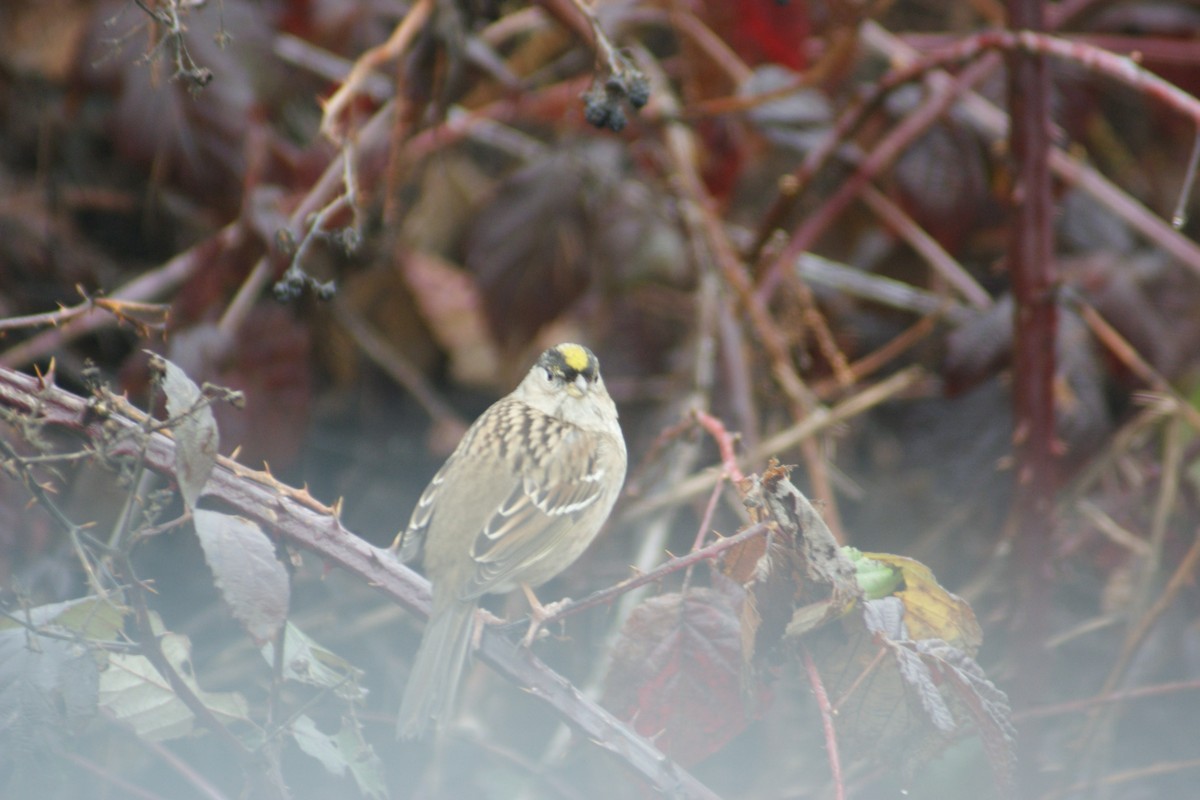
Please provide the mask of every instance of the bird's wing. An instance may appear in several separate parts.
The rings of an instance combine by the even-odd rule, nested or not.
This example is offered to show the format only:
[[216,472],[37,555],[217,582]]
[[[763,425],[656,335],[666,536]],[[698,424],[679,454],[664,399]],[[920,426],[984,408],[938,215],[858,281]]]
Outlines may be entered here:
[[449,459],[434,476],[419,498],[408,524],[397,537],[393,547],[400,561],[406,563],[414,561],[421,551],[432,520],[435,506],[435,500],[446,478],[451,462]]
[[544,568],[539,568],[538,563],[546,554],[558,551],[581,516],[598,503],[609,502],[604,460],[593,439],[572,426],[554,421],[562,429],[550,432],[555,445],[538,464],[527,458],[523,468],[515,470],[505,498],[495,509],[474,539],[471,555],[475,563],[475,571],[463,593],[463,597],[473,597],[535,578],[546,579]]

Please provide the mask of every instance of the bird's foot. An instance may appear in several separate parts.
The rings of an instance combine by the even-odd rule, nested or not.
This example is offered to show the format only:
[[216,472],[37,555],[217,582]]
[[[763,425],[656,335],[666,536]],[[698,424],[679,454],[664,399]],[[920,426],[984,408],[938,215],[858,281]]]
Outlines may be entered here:
[[544,623],[553,619],[560,611],[572,602],[568,597],[546,605],[540,603],[530,587],[523,584],[522,588],[530,605],[531,610],[530,615],[531,619],[529,628],[521,641],[522,646],[528,647],[538,638]]
[[496,616],[489,611],[483,608],[476,608],[475,613],[475,618],[471,642],[471,648],[472,652],[477,651],[481,645],[481,641],[484,629],[488,626],[500,626],[506,624],[506,620]]

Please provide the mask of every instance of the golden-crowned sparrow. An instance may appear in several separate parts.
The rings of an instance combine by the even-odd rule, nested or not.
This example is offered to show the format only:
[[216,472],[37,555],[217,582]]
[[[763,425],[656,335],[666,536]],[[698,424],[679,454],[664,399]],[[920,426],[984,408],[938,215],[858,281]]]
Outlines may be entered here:
[[626,451],[615,406],[605,388],[594,353],[578,344],[561,344],[544,351],[518,387],[483,413],[474,423],[420,497],[409,524],[392,545],[403,561],[412,560],[423,547],[425,571],[432,583],[432,614],[415,658],[399,714],[397,734],[405,739],[423,735],[433,722],[447,719],[470,654],[476,606],[481,595],[539,586],[567,568],[588,548],[609,514],[623,484],[626,470]]

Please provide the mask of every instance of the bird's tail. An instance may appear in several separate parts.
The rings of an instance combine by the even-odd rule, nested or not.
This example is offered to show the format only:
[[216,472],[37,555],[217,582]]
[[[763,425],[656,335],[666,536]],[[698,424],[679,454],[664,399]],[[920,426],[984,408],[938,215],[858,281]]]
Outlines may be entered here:
[[408,739],[421,737],[429,731],[434,721],[446,721],[453,711],[455,699],[468,658],[473,630],[475,604],[454,602],[447,607],[434,612],[419,646],[405,691],[398,716],[397,737]]

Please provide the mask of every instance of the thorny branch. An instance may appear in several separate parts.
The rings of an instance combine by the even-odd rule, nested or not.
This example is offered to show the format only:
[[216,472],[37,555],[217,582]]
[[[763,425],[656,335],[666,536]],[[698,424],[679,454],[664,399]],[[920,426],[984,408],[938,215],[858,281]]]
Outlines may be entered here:
[[[251,470],[222,457],[209,480],[206,495],[279,536],[292,545],[301,547],[346,570],[415,613],[429,614],[429,583],[390,556],[386,551],[372,546],[345,530],[334,510],[317,502],[307,492],[282,485],[269,474]],[[478,655],[506,678],[524,687],[547,703],[598,746],[610,752],[666,796],[681,792],[689,797],[712,798],[716,796],[688,772],[673,763],[603,709],[585,697],[526,650],[518,649],[498,632],[485,630]],[[49,384],[39,384],[38,380],[0,367],[0,406],[25,414],[36,413],[42,424],[95,440],[111,436],[110,429],[121,431],[140,430],[136,422],[115,414],[100,422],[89,414],[87,401]],[[105,445],[114,455],[142,457],[149,468],[168,477],[174,473],[174,441],[159,433],[144,438],[144,449],[126,438]]]

